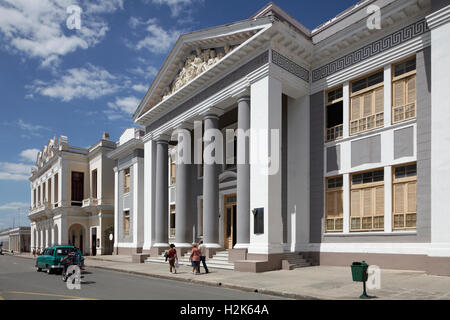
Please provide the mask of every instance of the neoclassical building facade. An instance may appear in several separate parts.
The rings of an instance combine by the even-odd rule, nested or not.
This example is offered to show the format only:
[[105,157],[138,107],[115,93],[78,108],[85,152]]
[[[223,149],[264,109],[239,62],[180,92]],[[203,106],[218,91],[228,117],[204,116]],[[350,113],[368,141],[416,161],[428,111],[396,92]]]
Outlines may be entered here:
[[33,169],[30,179],[31,185],[31,203],[29,217],[31,224],[31,250],[41,250],[52,245],[74,245],[81,249],[83,253],[88,255],[105,254],[111,254],[113,250],[113,242],[110,237],[114,232],[114,162],[105,155],[116,148],[116,143],[109,140],[109,134],[105,133],[100,141],[89,148],[80,148],[69,145],[68,137],[52,138],[38,155],[36,165]]
[[[282,268],[287,252],[297,252],[323,265],[348,265],[354,260],[363,259],[380,267],[424,270],[433,274],[450,274],[450,219],[446,198],[449,193],[450,155],[447,149],[450,134],[446,127],[449,121],[446,92],[450,86],[449,70],[450,62],[450,5],[444,0],[364,0],[313,30],[309,30],[272,2],[248,20],[183,35],[179,38],[133,116],[134,121],[146,129],[142,140],[144,153],[144,195],[142,252],[158,257],[172,241],[185,252],[192,241],[203,239],[212,257],[217,251],[227,250],[235,270],[257,272]],[[201,132],[237,129],[236,140],[230,145],[244,143],[245,148],[236,148],[238,163],[172,163],[169,157],[187,141],[199,141],[206,155],[209,146],[219,138],[196,136],[196,125]],[[374,6],[379,8],[380,26],[370,27]],[[252,160],[271,159],[254,166]],[[199,152],[193,151],[190,156],[193,161]],[[278,169],[270,172],[275,163]]]

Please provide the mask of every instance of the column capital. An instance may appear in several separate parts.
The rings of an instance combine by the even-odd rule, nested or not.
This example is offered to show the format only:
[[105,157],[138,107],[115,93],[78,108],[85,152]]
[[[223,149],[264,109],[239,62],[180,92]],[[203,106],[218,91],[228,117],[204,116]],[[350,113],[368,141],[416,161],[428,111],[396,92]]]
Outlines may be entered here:
[[154,136],[153,135],[153,140],[160,144],[162,143],[167,144],[170,140],[170,135],[164,134],[159,134]]
[[242,95],[240,96],[239,96],[237,100],[238,102],[239,103],[243,101],[245,101],[250,102],[251,98],[250,100],[250,95]]
[[217,118],[217,119],[225,113],[224,110],[214,107],[209,107],[200,113],[200,116],[202,116],[204,120],[205,119],[213,118]]
[[246,87],[240,90],[232,96],[238,100],[238,102],[243,98],[250,100],[250,87]]

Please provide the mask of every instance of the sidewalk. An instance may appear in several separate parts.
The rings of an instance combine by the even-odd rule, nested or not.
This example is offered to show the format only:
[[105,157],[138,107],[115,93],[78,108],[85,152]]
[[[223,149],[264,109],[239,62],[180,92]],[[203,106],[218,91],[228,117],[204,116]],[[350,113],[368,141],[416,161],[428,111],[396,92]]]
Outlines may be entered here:
[[[332,299],[345,300],[358,299],[362,292],[362,283],[353,283],[351,274],[350,267],[336,267],[320,266],[297,269],[290,271],[282,270],[258,274],[250,273],[243,273],[226,270],[212,269],[210,274],[192,275],[190,267],[180,266],[178,275],[170,274],[168,265],[160,264],[134,264],[122,261],[132,258],[121,256],[111,256],[107,257],[86,257],[86,266],[162,278],[190,282],[204,285],[219,286],[253,292],[256,290],[261,293],[296,299]],[[427,300],[450,299],[450,277],[428,276],[424,272],[391,270],[381,270],[381,290],[368,290],[368,294],[383,300],[416,300],[423,299]]]
[[[226,270],[212,269],[210,274],[193,275],[190,267],[180,266],[178,274],[170,274],[168,265],[155,263],[147,264],[132,264],[130,256],[99,256],[97,257],[86,257],[85,265],[89,268],[96,268],[154,277],[195,283],[203,285],[218,286],[252,292],[256,290],[260,293],[274,295],[294,299],[322,299],[345,300],[358,299],[362,291],[362,284],[352,282],[350,267],[337,267],[319,266],[297,269],[290,271],[281,270],[258,274],[250,273],[243,273]],[[391,270],[381,270],[381,290],[368,290],[368,294],[383,300],[450,300],[450,277],[428,276],[424,272]],[[14,255],[32,258],[32,256]]]

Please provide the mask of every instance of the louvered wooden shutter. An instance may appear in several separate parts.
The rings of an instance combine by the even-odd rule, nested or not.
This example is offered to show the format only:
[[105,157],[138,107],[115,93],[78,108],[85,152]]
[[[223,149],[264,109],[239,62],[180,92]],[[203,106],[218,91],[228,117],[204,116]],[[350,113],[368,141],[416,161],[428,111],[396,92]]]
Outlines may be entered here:
[[363,98],[364,103],[363,112],[363,116],[365,117],[369,116],[373,114],[372,103],[372,92],[365,94]]
[[363,202],[364,212],[364,216],[369,216],[373,215],[373,189],[367,189],[363,190]]
[[360,118],[360,98],[359,96],[357,97],[352,98],[352,110],[351,117],[352,120],[356,120]]
[[342,215],[343,213],[343,193],[344,192],[341,191],[337,192],[337,211],[338,215]]
[[375,91],[375,113],[377,114],[383,112],[384,112],[384,87],[381,87]]
[[404,81],[397,81],[394,85],[394,106],[396,107],[403,106],[405,103],[405,92]]
[[378,215],[384,215],[384,186],[380,187],[377,187],[375,193],[376,191],[376,197],[375,206],[376,206],[375,210],[375,214]]
[[394,185],[394,212],[397,213],[404,213],[404,184],[398,184]]
[[414,103],[416,100],[416,80],[415,76],[407,80],[406,84],[407,90],[407,104]]
[[417,182],[412,182],[407,184],[407,212],[410,213],[415,213],[417,209],[416,199],[417,197]]
[[361,216],[361,211],[360,192],[362,191],[358,190],[355,190],[351,191],[351,215],[352,217],[356,217]]
[[337,208],[336,199],[336,192],[328,192],[327,195],[327,216],[332,216],[336,215]]

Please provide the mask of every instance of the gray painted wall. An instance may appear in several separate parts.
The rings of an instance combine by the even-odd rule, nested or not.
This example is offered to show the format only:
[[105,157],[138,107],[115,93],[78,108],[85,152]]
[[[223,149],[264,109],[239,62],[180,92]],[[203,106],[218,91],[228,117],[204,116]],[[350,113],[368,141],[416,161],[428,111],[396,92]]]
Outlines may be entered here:
[[417,86],[417,168],[418,172],[417,201],[417,225],[418,241],[431,242],[431,111],[431,47],[428,47],[416,54],[417,78],[416,82]]
[[322,91],[311,96],[310,103],[310,243],[317,243],[321,242],[322,228],[322,223],[324,211],[324,156],[323,158],[324,147],[324,92]]
[[352,167],[356,167],[364,164],[373,163],[377,163],[381,162],[381,135],[377,135],[375,136],[355,141],[351,143],[351,163]]
[[339,145],[327,148],[327,155],[326,153],[327,159],[327,172],[330,172],[340,170],[341,166],[341,160],[340,162],[341,156],[341,150],[340,145]]
[[408,157],[414,155],[414,129],[413,126],[394,131],[394,159],[399,159],[403,157]]
[[428,243],[431,239],[431,186],[430,182],[431,172],[430,166],[431,150],[431,100],[430,69],[431,65],[430,54],[431,56],[430,47],[429,47],[417,53],[417,167],[418,171],[417,208],[417,225],[416,234],[408,235],[372,236],[360,236],[350,235],[346,236],[340,235],[328,235],[324,237],[323,242],[328,243],[343,243],[347,242],[364,243],[384,243],[388,242],[393,243]]

